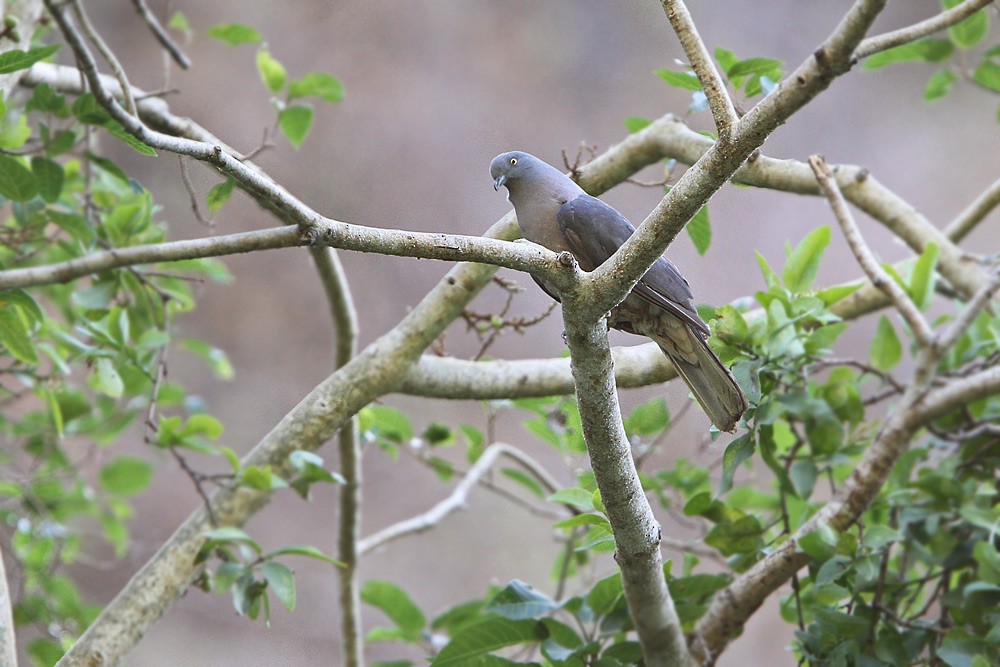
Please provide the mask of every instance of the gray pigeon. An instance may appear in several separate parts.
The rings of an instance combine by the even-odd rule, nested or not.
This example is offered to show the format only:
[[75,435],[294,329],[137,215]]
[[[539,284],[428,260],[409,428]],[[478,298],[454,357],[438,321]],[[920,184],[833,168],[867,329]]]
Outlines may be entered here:
[[[687,282],[670,261],[660,257],[638,282],[624,301],[612,310],[609,322],[611,327],[630,333],[647,336],[656,342],[674,365],[717,428],[731,432],[748,406],[746,398],[729,370],[708,347],[709,327],[699,316],[691,302],[693,295]],[[586,193],[562,172],[528,153],[516,151],[501,154],[492,160],[490,170],[496,189],[506,186],[524,237],[555,252],[568,251],[575,256],[582,269],[591,271],[608,259],[635,230],[629,221],[612,207]],[[552,297],[558,299],[556,290],[536,278],[536,282]]]

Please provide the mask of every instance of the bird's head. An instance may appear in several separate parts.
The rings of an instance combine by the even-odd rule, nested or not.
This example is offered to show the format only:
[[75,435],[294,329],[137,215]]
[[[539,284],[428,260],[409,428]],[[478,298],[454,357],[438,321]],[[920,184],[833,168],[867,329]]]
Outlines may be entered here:
[[505,185],[510,189],[510,184],[517,181],[534,168],[539,163],[538,159],[527,153],[519,151],[513,151],[500,154],[493,159],[490,166],[490,172],[493,179],[495,190]]

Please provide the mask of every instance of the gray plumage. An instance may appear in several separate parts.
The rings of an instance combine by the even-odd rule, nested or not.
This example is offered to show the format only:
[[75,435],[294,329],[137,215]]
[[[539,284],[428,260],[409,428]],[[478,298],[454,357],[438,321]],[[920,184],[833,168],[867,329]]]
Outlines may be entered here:
[[[661,256],[643,276],[623,302],[613,309],[609,323],[613,328],[652,338],[668,357],[715,425],[723,431],[732,431],[748,406],[747,400],[729,370],[706,345],[711,331],[695,310],[689,285],[673,264]],[[573,254],[583,270],[591,271],[608,259],[635,230],[629,221],[612,207],[586,193],[565,174],[528,153],[517,151],[500,154],[492,160],[490,169],[496,189],[506,186],[524,237],[556,252],[567,251]],[[555,290],[536,278],[541,287],[554,298],[558,298]]]

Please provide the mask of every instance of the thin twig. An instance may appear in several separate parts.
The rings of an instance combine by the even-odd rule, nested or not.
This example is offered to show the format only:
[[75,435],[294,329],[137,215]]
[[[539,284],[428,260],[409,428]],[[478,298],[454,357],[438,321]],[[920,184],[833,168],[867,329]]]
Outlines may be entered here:
[[907,27],[865,39],[859,45],[855,52],[855,58],[862,59],[879,52],[914,41],[959,23],[974,13],[990,4],[994,0],[968,0],[933,17]]
[[1000,178],[983,192],[947,226],[944,233],[948,238],[957,243],[962,240],[986,217],[1000,204]]
[[980,312],[990,304],[994,294],[1000,287],[1000,270],[995,270],[983,286],[970,300],[963,311],[937,339],[934,346],[936,354],[939,357],[948,351],[970,327]]
[[197,221],[201,224],[206,227],[212,228],[214,225],[213,221],[205,218],[200,209],[199,200],[195,187],[190,177],[187,162],[188,158],[182,155],[178,155],[181,178],[189,197],[192,211]]
[[733,128],[739,119],[732,100],[710,54],[700,36],[688,9],[682,0],[660,0],[667,17],[685,52],[689,64],[694,71],[706,96],[717,129],[720,142],[726,142],[730,138]]
[[[358,542],[358,554],[364,554],[403,536],[421,533],[435,526],[451,513],[464,507],[470,493],[502,455],[514,460],[531,470],[533,474],[538,464],[514,447],[504,443],[494,443],[486,448],[480,457],[455,487],[450,495],[425,512],[394,524]],[[544,479],[552,479],[546,474]],[[543,477],[537,477],[541,482]]]
[[83,32],[99,52],[108,64],[122,89],[125,100],[125,111],[134,118],[136,122],[141,122],[138,117],[136,104],[125,72],[116,56],[93,26],[80,0],[72,0],[72,7],[75,14],[80,22]]
[[874,285],[889,297],[897,309],[913,330],[919,344],[926,348],[932,344],[934,335],[929,325],[911,298],[889,275],[882,267],[864,240],[832,173],[821,156],[814,155],[809,157],[809,163],[821,188],[826,196],[848,244],[859,264]]
[[191,65],[191,60],[172,39],[168,33],[162,26],[157,18],[149,9],[144,0],[132,0],[133,4],[140,16],[164,49],[182,69],[188,69]]

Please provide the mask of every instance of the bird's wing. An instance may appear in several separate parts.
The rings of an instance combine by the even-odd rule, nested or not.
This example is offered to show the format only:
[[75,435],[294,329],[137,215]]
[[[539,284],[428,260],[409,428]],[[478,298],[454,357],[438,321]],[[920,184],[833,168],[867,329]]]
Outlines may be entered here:
[[[635,230],[629,221],[611,206],[596,198],[586,195],[581,195],[561,206],[557,213],[557,223],[568,245],[584,270],[591,271],[608,259],[632,234]],[[706,338],[711,331],[698,315],[691,301],[693,295],[687,282],[670,261],[660,257],[633,288],[633,293],[684,321]]]

